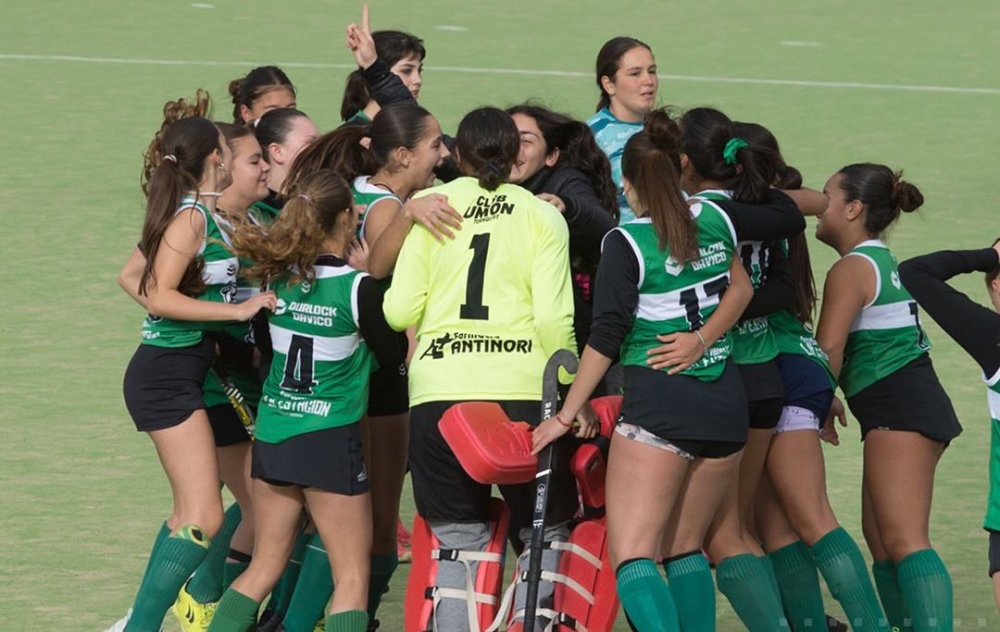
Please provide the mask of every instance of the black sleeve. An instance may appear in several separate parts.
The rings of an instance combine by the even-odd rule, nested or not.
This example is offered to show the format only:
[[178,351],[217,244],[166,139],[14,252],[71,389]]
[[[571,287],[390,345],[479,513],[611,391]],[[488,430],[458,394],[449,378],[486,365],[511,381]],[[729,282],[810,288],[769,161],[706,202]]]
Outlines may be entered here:
[[383,294],[374,278],[365,275],[359,284],[358,291],[358,314],[359,330],[371,348],[381,367],[399,366],[405,361],[408,345],[408,340],[405,332],[395,332],[386,322],[383,311]]
[[1000,265],[1000,258],[993,248],[978,250],[956,251],[941,251],[917,257],[903,262],[899,267],[901,281],[920,306],[978,363],[987,377],[993,376],[1000,368],[1000,314],[979,304],[947,284],[947,280],[957,275],[979,271],[987,272]]
[[591,183],[584,174],[574,169],[561,169],[552,175],[544,188],[562,199],[566,207],[564,215],[569,230],[571,255],[578,255],[588,261],[595,262],[600,258],[601,241],[607,233],[615,227],[615,222],[608,210],[604,208]]
[[739,241],[749,240],[758,241],[791,237],[805,230],[805,220],[793,200],[781,191],[772,188],[770,201],[762,205],[738,203],[730,200],[714,201],[729,217],[733,224]]
[[775,241],[764,245],[767,250],[767,267],[763,284],[754,290],[753,298],[741,317],[742,320],[764,316],[782,310],[794,311],[796,307],[796,289],[787,257]]
[[634,252],[622,234],[614,230],[605,239],[600,263],[597,272],[594,289],[594,317],[587,345],[609,358],[615,358],[619,355],[620,346],[631,326],[638,304],[639,263]]
[[390,71],[390,67],[379,57],[370,67],[361,71],[368,85],[370,94],[381,108],[395,103],[416,102],[409,90],[398,76]]

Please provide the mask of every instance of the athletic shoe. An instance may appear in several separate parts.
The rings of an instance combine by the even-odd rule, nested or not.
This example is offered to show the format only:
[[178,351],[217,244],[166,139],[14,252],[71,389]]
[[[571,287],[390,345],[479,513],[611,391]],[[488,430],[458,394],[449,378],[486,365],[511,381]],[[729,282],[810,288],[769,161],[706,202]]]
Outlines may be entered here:
[[262,619],[258,623],[257,632],[278,632],[283,629],[281,625],[284,617],[273,612],[266,619]]
[[826,620],[827,624],[828,632],[848,632],[848,626],[844,623],[831,616],[827,615]]
[[408,563],[412,561],[412,556],[411,545],[412,535],[398,517],[397,522],[397,554],[399,563]]
[[376,632],[380,626],[380,621],[377,619],[371,619],[368,625],[367,632]]
[[326,622],[324,617],[319,620],[313,628],[313,632],[326,632]]
[[[106,629],[104,632],[124,632],[129,622],[133,609],[129,608],[125,616],[117,621],[111,627]],[[163,629],[161,625],[159,632],[163,632]]]
[[172,610],[179,622],[182,632],[203,632],[209,628],[217,606],[217,602],[205,604],[199,603],[187,590],[187,582],[181,588]]

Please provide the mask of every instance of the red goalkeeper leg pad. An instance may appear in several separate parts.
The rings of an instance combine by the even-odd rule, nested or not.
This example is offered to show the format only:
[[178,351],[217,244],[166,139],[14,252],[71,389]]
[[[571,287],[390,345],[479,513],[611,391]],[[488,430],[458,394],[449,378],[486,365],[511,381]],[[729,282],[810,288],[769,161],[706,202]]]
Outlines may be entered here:
[[[499,606],[508,530],[509,512],[503,500],[493,498],[491,502],[491,514],[489,518],[490,539],[485,551],[460,551],[443,549],[427,523],[417,514],[413,525],[411,546],[413,558],[406,591],[404,619],[405,632],[424,632],[432,629],[435,606],[443,599],[455,599],[467,603],[474,600],[475,606],[470,608],[470,619],[475,615],[477,622],[470,621],[470,628],[475,632],[485,628],[494,620]],[[468,569],[473,562],[477,564],[475,574],[468,583],[475,595],[468,595],[469,589],[450,589],[437,587],[437,576],[439,559],[465,563]]]
[[439,421],[439,430],[465,471],[476,481],[483,484],[515,484],[528,482],[534,479],[537,466],[537,457],[531,454],[532,448],[531,426],[524,422],[511,422],[498,404],[483,402],[467,402],[452,406]]

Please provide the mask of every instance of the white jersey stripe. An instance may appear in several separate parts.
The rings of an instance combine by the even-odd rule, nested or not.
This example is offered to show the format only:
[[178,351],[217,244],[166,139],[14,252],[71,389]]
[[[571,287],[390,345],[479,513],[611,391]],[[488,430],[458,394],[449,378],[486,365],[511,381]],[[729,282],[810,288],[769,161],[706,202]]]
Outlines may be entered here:
[[236,274],[239,269],[239,260],[235,257],[228,258],[214,261],[205,261],[202,273],[202,280],[208,285],[221,285],[234,282],[236,281]]
[[656,294],[640,294],[636,317],[645,320],[658,322],[687,317],[687,308],[681,297],[682,294],[693,290],[697,293],[698,305],[700,309],[717,306],[719,302],[719,294],[708,295],[705,288],[717,279],[728,278],[728,271],[696,285],[680,290]]
[[1000,421],[1000,392],[989,390],[988,393],[988,405],[992,419]]
[[[358,349],[360,338],[358,332],[348,336],[339,337],[317,336],[304,336],[313,339],[313,361],[340,361],[349,357]],[[269,327],[274,351],[282,354],[287,355],[290,347],[293,335],[303,335],[273,324]]]
[[859,313],[851,327],[850,332],[865,330],[879,330],[898,329],[916,326],[919,321],[919,316],[914,316],[910,306],[916,303],[909,301],[903,301],[884,305],[871,306]]

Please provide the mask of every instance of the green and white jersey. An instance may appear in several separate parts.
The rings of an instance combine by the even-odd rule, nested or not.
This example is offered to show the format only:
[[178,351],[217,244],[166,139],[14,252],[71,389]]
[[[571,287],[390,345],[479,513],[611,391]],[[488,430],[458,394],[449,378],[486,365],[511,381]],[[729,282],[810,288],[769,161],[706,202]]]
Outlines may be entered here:
[[988,405],[991,418],[991,442],[989,468],[990,474],[988,504],[984,524],[984,528],[1000,532],[1000,369],[992,377],[985,380],[988,387]]
[[920,322],[918,305],[900,281],[897,261],[884,243],[879,240],[869,240],[860,244],[845,256],[861,256],[873,266],[876,276],[876,297],[864,307],[851,325],[844,354],[844,362],[840,377],[840,385],[847,397],[851,397],[876,382],[886,377],[927,352],[931,346]]
[[[190,194],[182,200],[174,214],[190,209],[195,209],[203,215],[205,224],[205,237],[197,255],[203,262],[202,279],[206,287],[196,299],[214,302],[233,303],[236,299],[239,264],[237,259],[227,248],[228,236],[221,230],[214,214]],[[184,321],[147,315],[142,327],[142,343],[162,347],[176,348],[193,346],[201,342],[204,331],[220,331],[231,323],[215,322]]]
[[[670,256],[669,245],[662,251],[659,246],[659,238],[649,218],[640,218],[624,224],[614,230],[620,231],[632,248],[639,263],[639,297],[637,311],[630,330],[623,341],[620,356],[622,365],[646,366],[647,351],[660,345],[656,335],[699,330],[717,307],[722,295],[730,284],[730,268],[736,242],[735,230],[728,216],[710,201],[703,201],[689,207],[698,229],[699,259],[680,265]],[[718,379],[724,370],[724,362],[731,354],[731,342],[728,332],[709,348],[699,361],[681,373],[706,381]]]
[[836,387],[836,383],[830,370],[828,355],[823,351],[810,328],[801,322],[790,312],[783,310],[768,315],[769,325],[775,340],[779,353],[801,355],[809,358],[822,367],[826,373],[832,389]]
[[392,192],[380,187],[370,184],[370,176],[361,176],[352,181],[351,188],[354,201],[359,213],[358,224],[358,237],[364,236],[364,223],[369,209],[379,202],[386,200],[393,200],[402,205],[402,201]]
[[[737,364],[757,364],[770,361],[778,355],[778,349],[767,315],[756,318],[741,320],[732,328],[732,359]],[[736,251],[748,275],[755,290],[761,287],[766,280],[769,252],[762,241],[740,241],[736,247]],[[692,198],[716,201],[733,199],[730,191],[710,189],[699,192]]]
[[290,286],[282,284],[276,287],[277,305],[275,312],[268,317],[274,355],[261,400],[256,427],[256,439],[270,443],[278,443],[300,434],[356,423],[364,414],[367,404],[372,355],[359,330],[358,287],[365,274],[346,265],[331,265],[322,257],[315,267],[315,279]]

